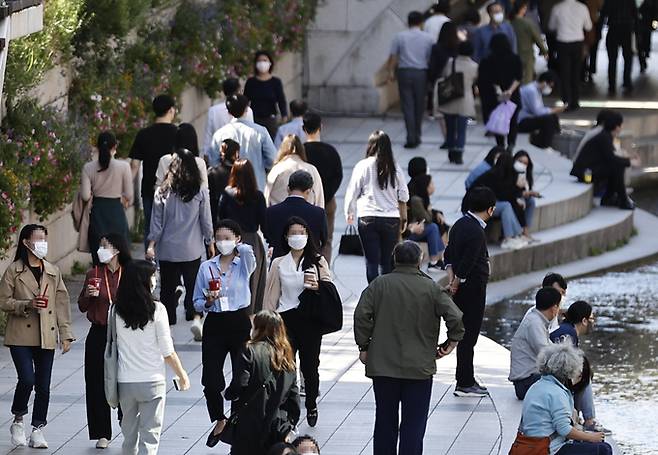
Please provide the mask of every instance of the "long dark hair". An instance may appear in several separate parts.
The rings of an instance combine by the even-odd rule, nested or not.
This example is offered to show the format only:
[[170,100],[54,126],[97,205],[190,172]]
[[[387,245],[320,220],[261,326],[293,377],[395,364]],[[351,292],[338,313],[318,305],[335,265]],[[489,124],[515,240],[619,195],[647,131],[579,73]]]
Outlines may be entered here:
[[240,203],[244,204],[255,200],[259,191],[253,166],[249,160],[245,159],[241,159],[236,161],[235,161],[231,169],[228,185],[236,190],[235,199]]
[[13,262],[20,260],[26,265],[29,265],[28,259],[29,249],[25,246],[24,241],[30,239],[34,231],[41,230],[47,235],[48,233],[46,227],[42,225],[34,224],[28,224],[23,227],[20,232],[14,260]]
[[447,51],[452,55],[456,55],[458,51],[460,40],[458,34],[458,27],[455,22],[449,21],[444,24],[441,29],[438,36],[437,44]]
[[506,185],[515,184],[517,176],[517,173],[514,168],[514,160],[510,154],[506,153],[500,155],[493,168],[488,172],[492,173],[495,177],[497,181],[502,182]]
[[390,139],[387,134],[380,130],[376,130],[369,136],[366,154],[366,157],[370,157],[375,156],[377,165],[377,175],[378,183],[381,189],[386,189],[389,184],[395,189],[396,183],[396,167]]
[[112,157],[110,152],[117,146],[117,141],[115,136],[112,132],[108,131],[104,131],[99,134],[97,140],[98,157],[98,161],[100,166],[99,172],[105,171],[109,166]]
[[534,167],[533,162],[529,154],[524,150],[520,150],[514,154],[513,158],[515,162],[519,157],[527,157],[528,163],[526,170],[526,180],[528,184],[529,189],[532,190],[534,183],[533,171]]
[[432,176],[429,174],[422,174],[424,175],[419,175],[411,179],[408,186],[410,196],[418,196],[423,200],[423,204],[426,209],[430,205],[430,197],[428,191],[428,187],[432,180]]
[[504,147],[500,146],[494,146],[494,147],[490,149],[490,150],[485,157],[484,160],[486,162],[492,167],[495,165],[497,155],[499,156],[502,154],[507,153],[506,149]]
[[163,194],[167,194],[169,190],[179,196],[183,202],[189,202],[199,193],[201,184],[201,175],[196,162],[195,157],[191,151],[186,149],[178,149],[175,156],[161,190]]
[[305,270],[320,263],[320,255],[318,246],[316,242],[314,233],[311,230],[307,222],[304,219],[294,216],[289,218],[284,227],[280,245],[281,245],[284,254],[290,253],[290,248],[287,239],[289,228],[294,225],[300,225],[305,228],[308,238],[303,254],[302,267]]
[[108,233],[101,236],[101,240],[104,239],[118,251],[118,261],[120,265],[125,267],[126,264],[132,260],[130,248],[126,239],[124,236],[116,233]]
[[176,134],[175,141],[175,149],[186,149],[192,152],[195,157],[199,156],[198,136],[195,129],[193,125],[189,123],[181,123],[178,127]]
[[501,33],[497,33],[492,36],[489,47],[492,56],[501,57],[506,57],[513,54],[511,44],[509,40],[505,34]]
[[116,312],[124,320],[126,328],[131,328],[132,330],[143,329],[148,323],[154,319],[155,306],[155,302],[151,293],[151,279],[156,270],[155,266],[151,262],[142,260],[137,260],[128,262],[117,290],[116,303]]

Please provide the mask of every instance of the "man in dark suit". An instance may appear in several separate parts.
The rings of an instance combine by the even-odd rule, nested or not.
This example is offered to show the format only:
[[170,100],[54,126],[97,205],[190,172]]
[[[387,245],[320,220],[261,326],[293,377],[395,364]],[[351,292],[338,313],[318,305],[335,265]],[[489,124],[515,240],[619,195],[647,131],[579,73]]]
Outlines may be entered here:
[[456,387],[453,395],[464,397],[480,397],[488,395],[488,390],[475,381],[473,362],[474,348],[477,342],[483,319],[486,299],[486,288],[490,272],[489,257],[484,230],[487,222],[493,215],[495,209],[496,197],[493,191],[486,187],[476,187],[469,192],[468,199],[469,211],[450,228],[448,246],[443,254],[449,281],[449,288],[455,303],[462,312],[465,335],[457,347]]
[[266,229],[265,236],[270,247],[273,248],[272,259],[279,257],[285,254],[281,244],[284,234],[283,230],[291,216],[298,216],[307,222],[320,249],[324,246],[327,240],[327,219],[325,210],[306,201],[313,187],[313,178],[310,173],[303,170],[299,170],[290,175],[288,186],[289,196],[282,202],[268,208],[266,212]]
[[602,131],[591,139],[584,145],[573,166],[571,173],[581,181],[585,181],[585,176],[587,169],[591,171],[592,182],[599,188],[605,187],[605,191],[601,199],[601,206],[617,206],[622,209],[630,210],[634,209],[634,205],[626,192],[624,178],[625,169],[631,165],[631,159],[620,157],[615,154],[614,138],[619,136],[622,128],[623,118],[619,112],[611,112],[604,119]]

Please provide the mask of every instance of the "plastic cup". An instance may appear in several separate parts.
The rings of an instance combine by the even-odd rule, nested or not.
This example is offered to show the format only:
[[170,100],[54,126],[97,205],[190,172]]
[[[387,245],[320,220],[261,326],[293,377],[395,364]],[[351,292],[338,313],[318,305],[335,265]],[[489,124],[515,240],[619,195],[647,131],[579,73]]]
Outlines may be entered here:
[[94,287],[97,292],[100,293],[101,278],[99,277],[93,277],[95,278],[90,278],[88,282],[89,286],[90,286]]
[[45,294],[41,296],[36,296],[35,301],[37,308],[44,309],[48,307],[48,298]]
[[209,280],[208,287],[209,285],[209,291],[216,292],[220,291],[221,289],[221,280],[218,278],[214,278]]
[[304,271],[304,288],[310,288],[312,287],[316,277],[315,272],[312,270],[306,270],[308,271]]

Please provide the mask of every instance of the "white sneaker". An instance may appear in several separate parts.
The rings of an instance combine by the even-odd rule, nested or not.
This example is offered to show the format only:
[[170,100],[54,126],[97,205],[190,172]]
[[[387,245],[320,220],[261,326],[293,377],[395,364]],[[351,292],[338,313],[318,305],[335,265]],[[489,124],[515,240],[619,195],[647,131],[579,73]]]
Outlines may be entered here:
[[30,437],[29,446],[33,448],[48,448],[48,444],[42,432],[41,428],[34,428],[32,432]]
[[501,248],[507,250],[517,250],[521,248],[522,246],[518,238],[506,238],[501,244]]
[[10,427],[11,441],[12,445],[19,446],[27,446],[25,431],[24,430],[24,425],[22,421],[18,422],[13,422]]
[[194,337],[194,341],[198,342],[202,341],[202,324],[199,318],[193,320],[192,325],[190,329]]
[[109,445],[109,440],[105,438],[101,438],[97,441],[96,446],[96,448],[99,449],[106,449]]

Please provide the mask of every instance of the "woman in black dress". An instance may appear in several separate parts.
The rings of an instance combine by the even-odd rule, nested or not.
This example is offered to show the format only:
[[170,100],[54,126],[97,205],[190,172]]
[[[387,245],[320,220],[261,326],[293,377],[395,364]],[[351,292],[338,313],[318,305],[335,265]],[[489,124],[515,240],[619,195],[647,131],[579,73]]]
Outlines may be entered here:
[[286,99],[283,89],[282,81],[278,78],[272,75],[274,61],[271,55],[266,51],[261,50],[256,53],[254,59],[254,75],[247,80],[244,90],[244,95],[251,101],[250,105],[254,114],[254,121],[267,129],[273,141],[278,128],[277,115],[277,108],[283,122],[287,121],[288,113]]

